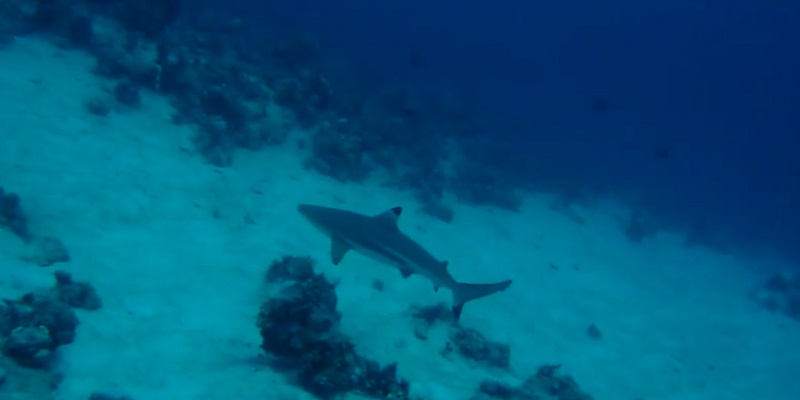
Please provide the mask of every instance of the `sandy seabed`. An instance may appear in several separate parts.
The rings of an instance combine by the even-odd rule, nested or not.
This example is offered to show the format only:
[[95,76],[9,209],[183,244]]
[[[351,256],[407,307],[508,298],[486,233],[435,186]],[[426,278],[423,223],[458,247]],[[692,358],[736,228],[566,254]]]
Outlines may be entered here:
[[[455,205],[456,219],[449,225],[423,215],[410,195],[374,185],[342,184],[302,169],[302,154],[292,144],[256,152],[238,151],[233,167],[215,169],[191,151],[191,128],[172,125],[170,104],[157,94],[145,93],[142,110],[121,110],[99,118],[86,112],[84,103],[112,84],[90,74],[94,62],[84,54],[59,49],[30,37],[0,51],[0,185],[21,195],[34,232],[62,239],[71,252],[72,262],[45,269],[20,260],[26,246],[8,231],[0,230],[0,298],[14,298],[34,288],[52,285],[53,268],[63,268],[97,287],[105,305],[100,311],[78,311],[81,321],[76,342],[60,349],[60,369],[65,377],[56,394],[59,400],[85,399],[94,390],[125,394],[137,399],[311,399],[263,364],[254,317],[267,294],[263,275],[270,262],[284,255],[310,255],[318,261],[317,268],[336,281],[343,328],[364,355],[384,363],[398,361],[400,376],[412,382],[412,391],[431,400],[468,399],[482,378],[492,378],[516,384],[545,363],[558,363],[598,400],[648,399],[791,400],[800,398],[800,324],[763,310],[747,298],[751,288],[779,266],[774,262],[740,259],[708,250],[684,248],[680,234],[662,233],[638,246],[628,242],[615,219],[627,211],[611,202],[583,212],[587,223],[580,225],[550,209],[547,196],[528,197],[520,213]],[[375,213],[399,205],[407,207],[399,226],[438,257],[450,261],[450,271],[459,281],[490,282],[511,277],[515,282],[508,291],[468,304],[461,322],[511,346],[512,371],[499,371],[438,355],[448,335],[441,326],[425,342],[416,338],[408,307],[451,300],[446,289],[436,293],[424,278],[401,279],[399,272],[354,254],[336,268],[329,262],[329,243],[295,211],[300,201]],[[601,328],[603,340],[592,340],[585,332],[591,322]],[[381,293],[371,287],[376,278],[386,285]]]

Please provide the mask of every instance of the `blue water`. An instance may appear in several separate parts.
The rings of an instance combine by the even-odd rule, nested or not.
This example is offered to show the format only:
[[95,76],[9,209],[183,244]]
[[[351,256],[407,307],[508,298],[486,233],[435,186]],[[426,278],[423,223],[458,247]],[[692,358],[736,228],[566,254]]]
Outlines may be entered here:
[[800,3],[794,1],[524,2],[253,0],[5,0],[0,6],[0,340],[0,399],[349,399],[351,394],[392,400],[661,399],[799,399],[800,243],[800,145]]
[[[375,88],[413,85],[420,90],[453,95],[481,122],[482,143],[489,143],[506,172],[535,186],[578,185],[619,193],[637,192],[640,201],[673,223],[714,226],[741,246],[756,249],[780,247],[781,251],[800,257],[800,186],[800,146],[800,51],[800,3],[789,1],[592,1],[536,2],[501,0],[492,2],[428,1],[382,2],[366,1],[332,2],[308,0],[251,3],[243,0],[225,4],[232,10],[263,10],[244,17],[254,31],[271,23],[313,36],[325,52],[347,61],[360,77],[359,83]],[[592,109],[596,100],[608,105],[605,114]],[[655,155],[656,148],[668,151],[668,160]]]

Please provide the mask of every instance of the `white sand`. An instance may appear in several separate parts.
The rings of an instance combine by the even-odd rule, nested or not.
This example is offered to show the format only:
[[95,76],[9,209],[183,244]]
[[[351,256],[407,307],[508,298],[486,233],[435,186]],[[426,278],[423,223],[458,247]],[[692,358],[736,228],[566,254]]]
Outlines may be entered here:
[[[57,394],[60,400],[85,399],[93,389],[125,394],[141,400],[194,399],[298,399],[311,398],[260,363],[255,316],[266,293],[262,278],[268,263],[285,254],[310,255],[318,260],[318,269],[341,282],[338,291],[344,331],[353,337],[362,353],[383,362],[399,361],[399,373],[413,383],[414,391],[433,400],[468,399],[480,380],[489,376],[516,384],[543,363],[559,363],[596,399],[800,399],[800,323],[763,311],[746,298],[748,290],[764,276],[754,273],[756,263],[699,249],[685,250],[678,235],[661,235],[638,246],[631,245],[614,222],[614,204],[583,211],[588,223],[582,226],[549,209],[546,198],[529,198],[520,214],[456,205],[456,221],[448,225],[419,214],[410,196],[375,186],[344,185],[302,170],[299,153],[290,146],[257,152],[238,151],[233,168],[212,168],[190,150],[191,129],[170,124],[170,106],[158,95],[146,94],[142,111],[128,110],[97,118],[84,111],[84,101],[101,93],[106,83],[89,74],[93,62],[83,54],[58,50],[38,40],[23,39],[0,53],[0,185],[21,195],[35,232],[63,239],[73,260],[57,266],[95,284],[106,306],[97,312],[78,312],[81,321],[76,342],[59,350],[65,379]],[[471,303],[464,309],[463,324],[511,345],[513,372],[496,371],[439,356],[446,334],[441,328],[425,342],[414,337],[408,306],[450,300],[446,289],[437,295],[423,278],[402,279],[398,272],[351,254],[339,268],[330,265],[327,241],[294,211],[298,202],[320,203],[374,213],[395,205],[408,206],[400,227],[451,265],[451,272],[461,281],[487,282],[512,277],[515,282],[507,292]],[[19,261],[25,246],[7,231],[0,229],[0,297],[14,297],[33,288],[51,285],[53,268],[42,268]],[[586,327],[594,321],[605,335],[600,342],[587,338]],[[371,288],[375,278],[386,283],[382,294]]]

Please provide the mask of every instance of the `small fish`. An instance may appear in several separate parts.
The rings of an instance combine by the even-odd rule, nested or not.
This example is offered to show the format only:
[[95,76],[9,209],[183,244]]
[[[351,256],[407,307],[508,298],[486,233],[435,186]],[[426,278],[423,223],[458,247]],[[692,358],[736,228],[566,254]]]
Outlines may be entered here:
[[449,288],[453,295],[452,310],[456,320],[460,317],[465,303],[505,290],[511,285],[511,280],[487,284],[459,283],[447,271],[448,262],[438,260],[420,245],[399,230],[397,221],[402,213],[402,207],[395,207],[377,215],[366,215],[346,210],[306,204],[300,204],[297,210],[316,228],[331,238],[331,256],[333,264],[338,265],[350,249],[374,260],[399,269],[403,278],[416,274],[431,280],[436,291],[441,287]]

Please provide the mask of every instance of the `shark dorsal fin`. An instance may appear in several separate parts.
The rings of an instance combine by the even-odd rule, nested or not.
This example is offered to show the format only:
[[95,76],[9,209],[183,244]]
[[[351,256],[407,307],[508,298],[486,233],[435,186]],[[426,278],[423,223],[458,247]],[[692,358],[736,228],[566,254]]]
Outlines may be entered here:
[[403,209],[399,206],[390,209],[386,211],[374,216],[373,218],[381,223],[397,228],[398,220],[402,213]]
[[331,258],[334,265],[338,265],[342,260],[345,255],[351,248],[349,245],[340,239],[337,238],[333,238],[331,244]]

